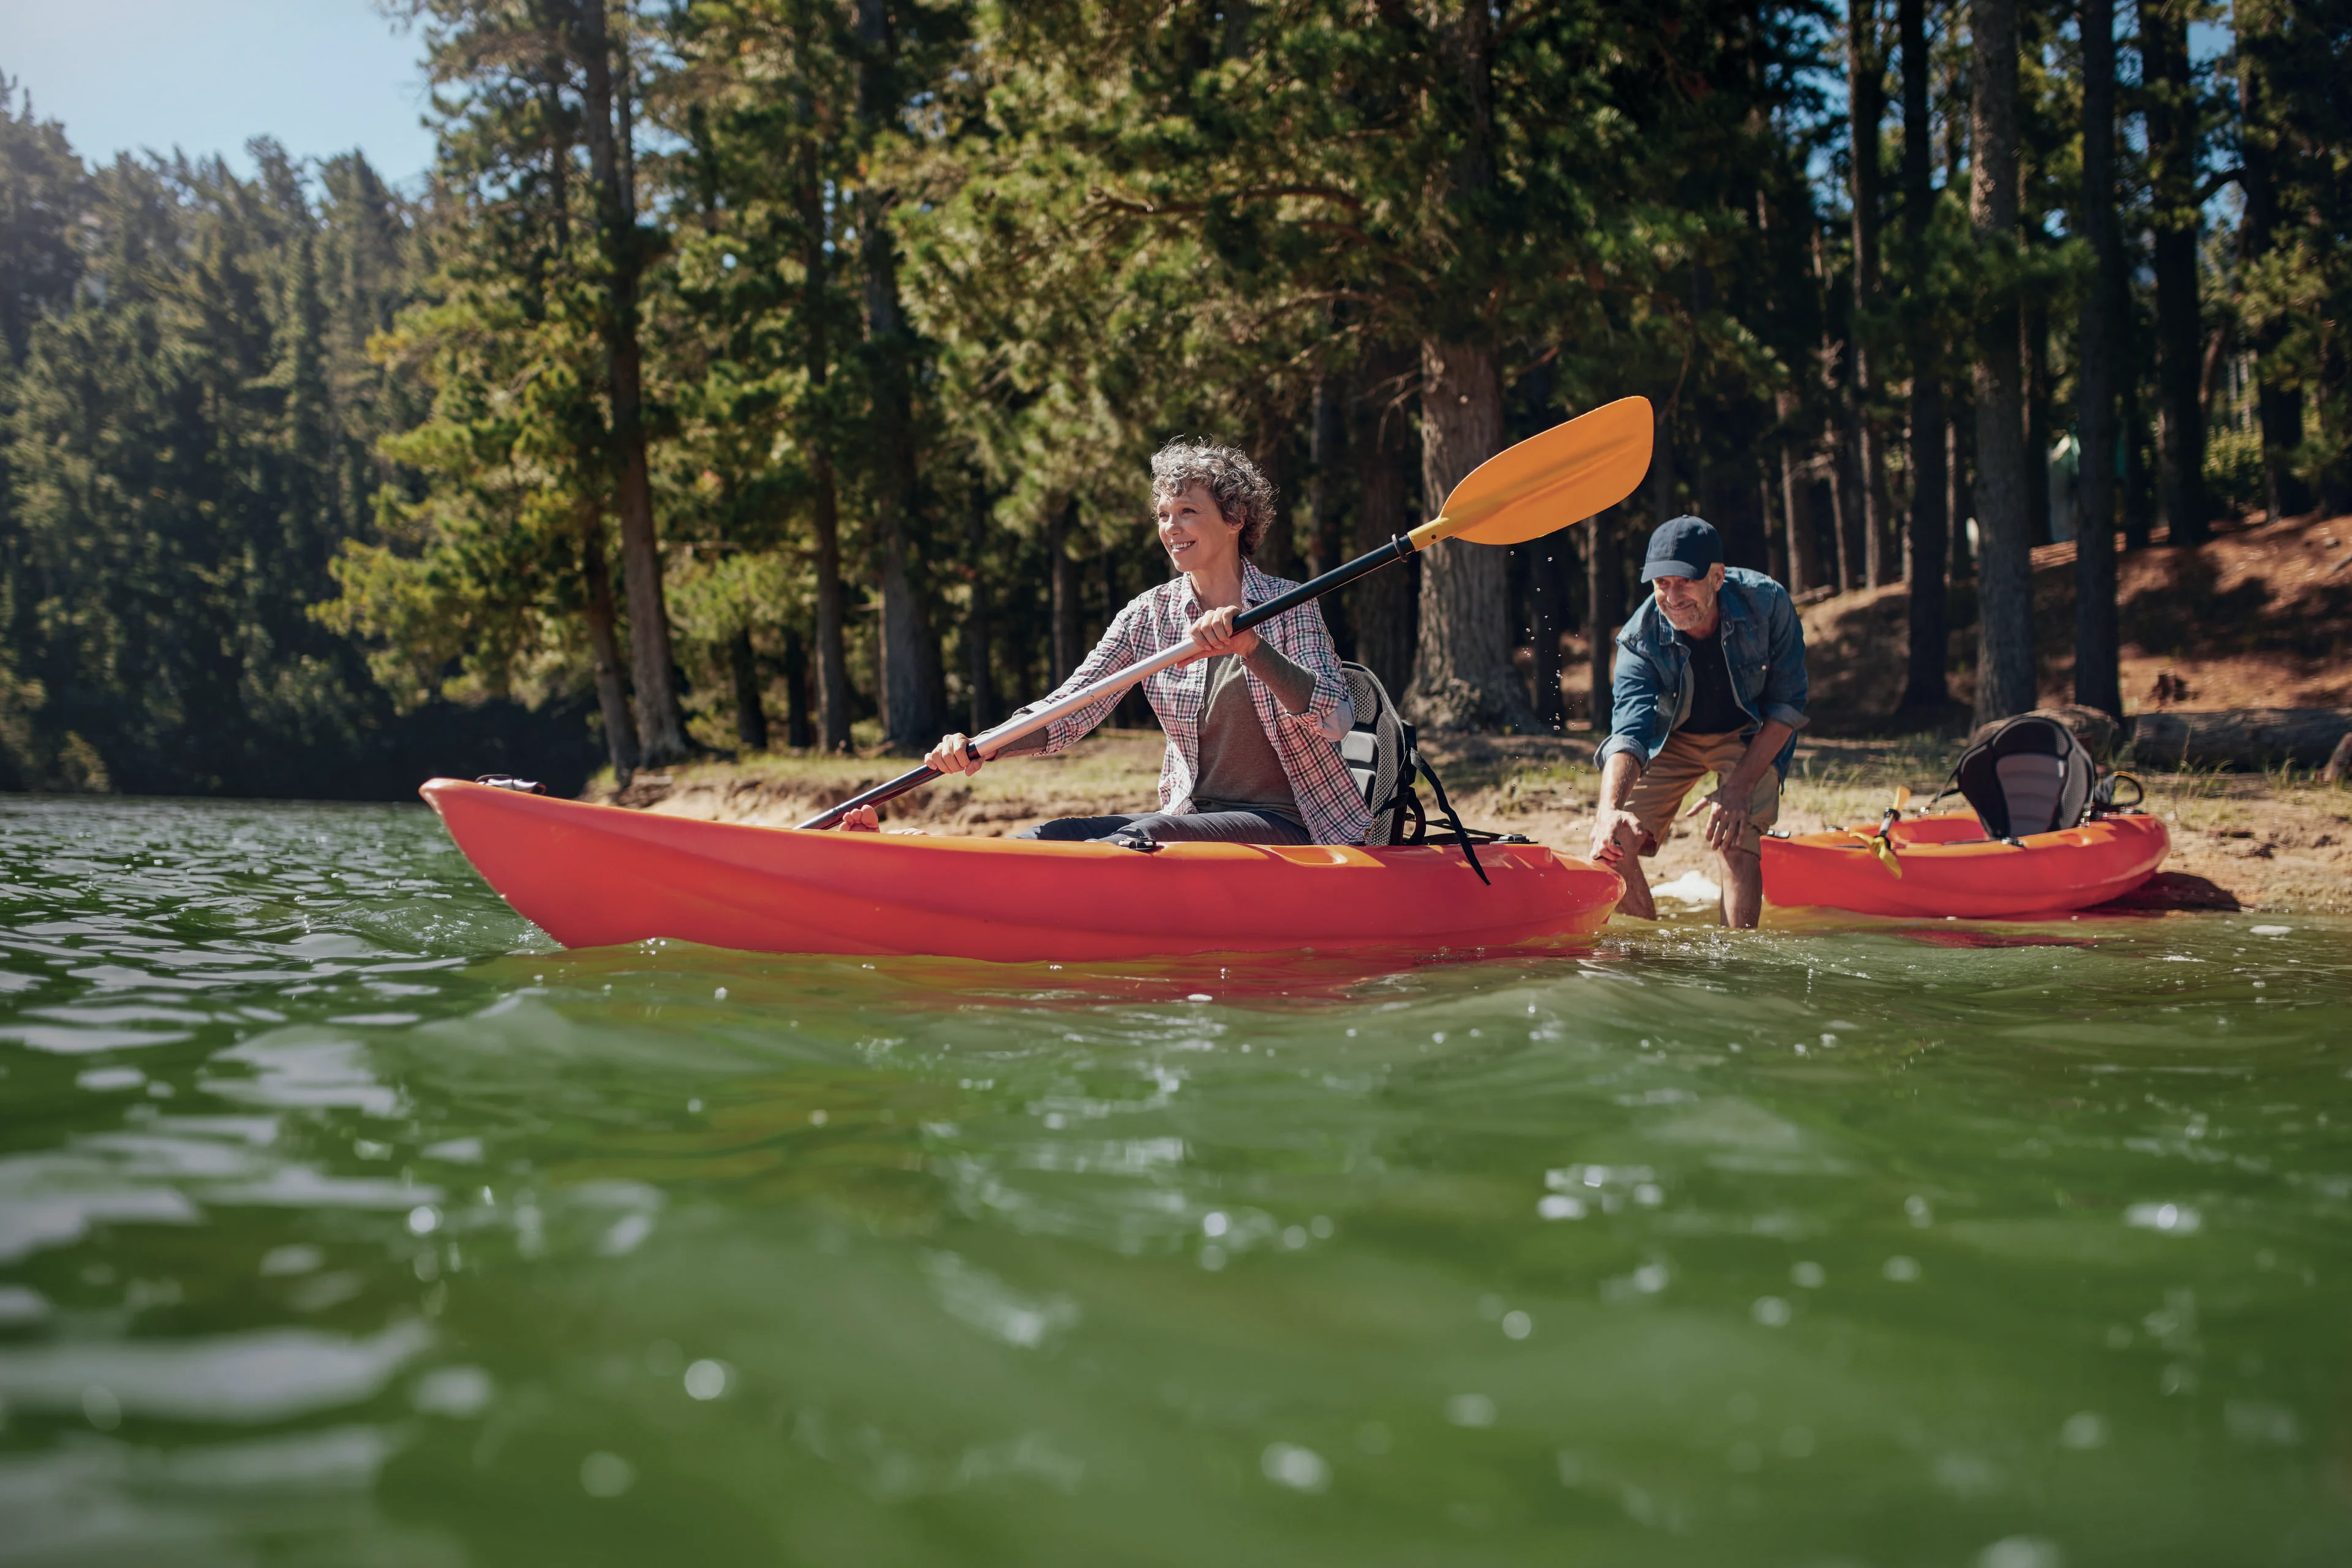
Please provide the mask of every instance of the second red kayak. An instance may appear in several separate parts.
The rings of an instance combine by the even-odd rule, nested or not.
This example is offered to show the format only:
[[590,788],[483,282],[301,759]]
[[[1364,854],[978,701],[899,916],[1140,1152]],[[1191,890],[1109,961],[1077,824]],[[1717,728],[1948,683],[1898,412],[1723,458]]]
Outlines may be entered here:
[[1897,822],[1889,833],[1893,867],[1869,844],[1867,830],[1839,830],[1763,840],[1762,863],[1765,896],[1776,907],[1821,906],[1877,915],[1971,918],[2031,917],[2087,909],[2129,893],[2157,871],[2169,851],[2168,834],[2159,817],[2134,814],[2105,816],[2076,826],[2009,841],[1988,838],[1977,816],[1964,812]]
[[421,789],[468,859],[508,903],[569,948],[667,938],[766,952],[937,955],[1013,962],[1113,960],[1214,952],[1295,952],[1388,947],[1453,951],[1515,945],[1598,931],[1622,893],[1616,872],[1532,845],[1493,845],[1479,853],[1494,885],[1482,885],[1457,848],[1176,844],[1149,854],[1108,845],[806,831],[706,822],[565,801],[441,778]]

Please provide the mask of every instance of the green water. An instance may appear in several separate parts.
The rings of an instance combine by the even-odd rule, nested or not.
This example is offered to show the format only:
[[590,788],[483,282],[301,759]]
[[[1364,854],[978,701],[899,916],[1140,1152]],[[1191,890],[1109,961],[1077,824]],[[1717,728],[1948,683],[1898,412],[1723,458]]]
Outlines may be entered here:
[[2352,1303],[2352,921],[2245,916],[1718,933],[1694,924],[1613,932],[1588,952],[1384,969],[1318,961],[1060,968],[757,957],[667,945],[561,954],[483,888],[422,809],[14,802],[0,817],[0,1563],[1589,1563],[2068,1565],[2343,1563],[2352,1552],[2347,1324]]

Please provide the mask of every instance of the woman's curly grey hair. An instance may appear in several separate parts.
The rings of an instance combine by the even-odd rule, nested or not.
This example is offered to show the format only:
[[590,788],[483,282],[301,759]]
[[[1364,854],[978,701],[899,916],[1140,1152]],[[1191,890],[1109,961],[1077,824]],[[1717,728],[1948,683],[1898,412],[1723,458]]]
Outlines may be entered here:
[[1227,522],[1240,524],[1239,547],[1244,557],[1252,557],[1273,519],[1276,489],[1246,454],[1232,447],[1179,439],[1169,441],[1151,458],[1152,490],[1155,500],[1172,500],[1195,483],[1208,490]]

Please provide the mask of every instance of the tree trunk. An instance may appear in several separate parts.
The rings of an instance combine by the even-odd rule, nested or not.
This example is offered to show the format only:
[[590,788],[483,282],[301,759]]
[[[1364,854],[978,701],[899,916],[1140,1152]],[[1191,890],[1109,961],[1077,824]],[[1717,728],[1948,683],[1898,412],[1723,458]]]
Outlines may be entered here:
[[[1365,372],[1368,393],[1358,401],[1359,419],[1354,444],[1359,456],[1360,493],[1353,542],[1354,554],[1367,553],[1409,530],[1410,453],[1405,432],[1405,414],[1379,390],[1405,374],[1399,363],[1376,361]],[[1415,658],[1417,599],[1411,559],[1366,576],[1347,591],[1358,661],[1370,670],[1392,696],[1406,691]]]
[[1966,405],[1967,383],[1962,383],[1961,407],[1948,408],[1945,427],[1947,515],[1951,520],[1948,534],[1948,582],[1956,583],[1973,581],[1976,572],[1975,550],[1968,526],[1974,521],[1975,506],[1971,470],[1972,459],[1973,409]]
[[2185,767],[2227,767],[2254,769],[2285,763],[2312,768],[2325,763],[2352,728],[2352,709],[2241,709],[2205,712],[2141,714],[2135,720],[2131,732],[2133,760],[2138,766],[2170,770]]
[[1287,485],[1287,434],[1290,423],[1289,411],[1270,405],[1262,406],[1252,443],[1254,458],[1270,486],[1274,498],[1273,512],[1253,558],[1261,570],[1279,578],[1293,579],[1298,575],[1293,506]]
[[729,656],[736,712],[736,728],[739,743],[745,753],[765,752],[769,744],[769,731],[757,665],[756,652],[748,629],[739,630],[729,642]]
[[1566,716],[1561,686],[1561,639],[1566,616],[1566,572],[1560,558],[1569,549],[1566,539],[1555,536],[1537,540],[1520,547],[1526,553],[1531,644],[1531,687],[1537,721],[1545,732],[1559,732],[1565,728]]
[[2158,404],[2158,510],[2175,544],[2198,544],[2210,537],[2202,479],[2204,429],[2197,409],[2203,343],[2199,299],[2198,107],[2194,99],[2183,0],[2139,0],[2138,12],[2151,194],[2152,258],[2156,294]]
[[[1793,438],[1784,436],[1780,443],[1780,456],[1783,510],[1786,522],[1790,591],[1800,594],[1823,584],[1823,579],[1819,560],[1817,526],[1812,507],[1812,479],[1807,463],[1800,458]],[[1783,414],[1795,401],[1792,394],[1782,394]]]
[[1881,127],[1885,109],[1883,67],[1874,36],[1877,25],[1876,0],[1847,0],[1846,47],[1849,80],[1849,141],[1853,247],[1851,346],[1853,373],[1851,415],[1856,457],[1863,542],[1862,579],[1874,587],[1892,581],[1883,438],[1874,405],[1876,368],[1870,341],[1880,287]]
[[[1974,373],[1977,434],[1976,510],[1980,539],[1979,653],[1975,707],[1978,722],[2028,710],[2036,703],[2023,442],[2023,416],[2019,355],[2021,323],[2014,289],[1996,288],[1979,329]],[[1977,246],[1999,263],[2015,249],[2018,226],[2017,137],[2018,41],[2016,0],[1971,0],[1972,68],[1970,213]]]
[[1045,535],[1049,578],[1052,683],[1057,685],[1073,672],[1082,659],[1076,564],[1069,553],[1069,540],[1079,525],[1079,502],[1074,499],[1049,505]]
[[1587,626],[1591,731],[1596,739],[1611,732],[1614,638],[1625,616],[1622,552],[1624,511],[1622,506],[1608,508],[1586,523]]
[[787,744],[795,751],[814,746],[815,739],[809,696],[810,674],[808,648],[797,626],[786,631],[782,665],[787,686]]
[[[938,650],[909,574],[909,531],[919,512],[911,388],[912,335],[904,319],[889,217],[898,193],[867,182],[859,189],[859,225],[874,434],[875,501],[874,555],[881,602],[879,655],[884,728],[888,744],[900,749],[930,744],[941,731]],[[855,24],[861,55],[856,108],[867,146],[866,168],[876,167],[875,142],[887,132],[898,105],[897,38],[886,0],[857,0]]]
[[[2263,261],[2274,248],[2283,217],[2279,179],[2279,132],[2267,74],[2284,46],[2279,35],[2284,3],[2239,5],[2233,15],[2240,52],[2240,185],[2245,205],[2238,233],[2242,268]],[[2270,521],[2305,511],[2313,505],[2309,489],[2293,468],[2291,456],[2303,440],[2303,395],[2301,389],[2277,384],[2275,358],[2285,332],[2284,321],[2253,322],[2251,346],[2255,355],[2256,400],[2262,443],[2265,507]]]
[[[618,782],[625,784],[639,765],[639,747],[635,725],[624,687],[621,660],[615,632],[615,613],[604,535],[603,510],[593,492],[586,492],[574,504],[583,563],[586,620],[597,695],[611,763]],[[584,454],[581,464],[583,480],[593,478],[597,468]]]
[[967,511],[967,552],[969,563],[970,605],[963,634],[968,696],[968,733],[978,734],[989,727],[996,706],[992,678],[992,652],[986,573],[989,509],[984,493],[975,486]]
[[1337,374],[1326,374],[1317,381],[1310,451],[1312,476],[1309,482],[1307,573],[1317,577],[1340,563],[1335,553],[1340,537],[1339,523],[1344,497],[1343,466],[1346,461],[1346,409],[1342,382]]
[[2022,303],[2020,312],[2021,329],[2020,353],[2022,385],[2022,440],[2024,452],[2025,512],[2030,545],[2053,542],[2050,511],[2050,398],[2049,313],[2046,300],[2036,296]]
[[606,272],[604,330],[606,350],[612,444],[632,647],[632,672],[644,764],[659,765],[684,758],[688,749],[676,689],[671,639],[664,596],[659,543],[653,510],[642,399],[642,359],[638,333],[638,287],[642,261],[635,228],[634,191],[624,172],[633,134],[629,113],[627,61],[616,83],[602,0],[588,0],[580,9],[586,132],[598,194],[599,234]]
[[2153,481],[2147,462],[2147,412],[2141,398],[2141,387],[2149,361],[2139,331],[2144,326],[2127,296],[2120,307],[2119,324],[2127,346],[2118,357],[2117,374],[2120,384],[2122,447],[2125,471],[2122,489],[2123,529],[2126,549],[2145,549],[2151,542],[2156,504]]
[[[1416,722],[1432,730],[1499,729],[1524,731],[1534,728],[1534,713],[1511,662],[1507,555],[1498,549],[1447,542],[1423,556],[1419,646],[1408,708]],[[1433,516],[1460,479],[1502,447],[1501,385],[1492,357],[1482,348],[1428,340],[1423,343],[1423,489]]]
[[2088,240],[2094,265],[2080,306],[2077,352],[2078,520],[2075,572],[2074,700],[2121,720],[2115,533],[2116,420],[2116,364],[2118,307],[2126,285],[2115,194],[2115,82],[2114,0],[2081,0],[2083,174],[2076,230]]
[[1866,585],[1859,541],[1861,507],[1853,444],[1832,439],[1826,453],[1839,593],[1848,594]]
[[819,744],[828,754],[850,748],[851,695],[846,668],[845,616],[841,586],[838,503],[832,435],[823,397],[831,370],[828,285],[831,256],[812,107],[803,100],[799,105],[801,130],[795,196],[803,269],[801,311],[807,375],[815,408],[813,426],[801,432],[811,456]]
[[1951,701],[1946,669],[1948,658],[1947,440],[1941,339],[1936,309],[1927,294],[1930,262],[1928,234],[1935,195],[1932,186],[1932,134],[1925,0],[1897,0],[1903,73],[1905,245],[1911,295],[1907,324],[1912,373],[1908,428],[1912,487],[1906,540],[1909,583],[1906,690],[1901,706],[1916,711],[1940,709]]

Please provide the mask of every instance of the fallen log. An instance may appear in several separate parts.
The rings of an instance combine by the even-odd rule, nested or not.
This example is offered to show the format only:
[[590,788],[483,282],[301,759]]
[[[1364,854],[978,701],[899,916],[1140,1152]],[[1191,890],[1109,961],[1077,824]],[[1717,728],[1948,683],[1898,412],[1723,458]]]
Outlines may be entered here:
[[2284,763],[2315,767],[2325,763],[2352,729],[2352,709],[2240,709],[2207,711],[2142,713],[2134,721],[2131,734],[2131,766],[2168,771],[2189,767],[2253,769]]

